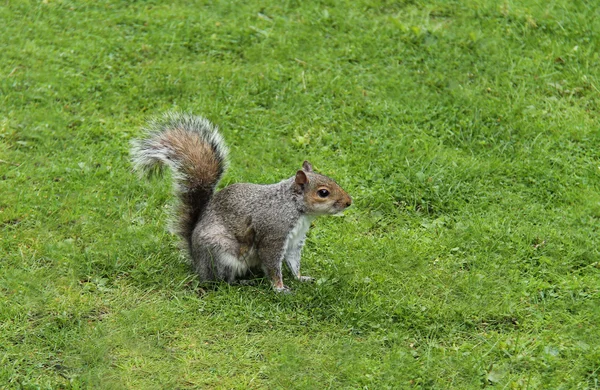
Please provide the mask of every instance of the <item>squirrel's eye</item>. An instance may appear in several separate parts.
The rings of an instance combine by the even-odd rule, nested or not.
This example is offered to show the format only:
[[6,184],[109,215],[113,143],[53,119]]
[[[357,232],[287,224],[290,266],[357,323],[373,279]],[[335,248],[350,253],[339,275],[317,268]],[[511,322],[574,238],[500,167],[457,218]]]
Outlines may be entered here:
[[322,198],[326,198],[330,194],[328,190],[324,189],[321,189],[317,191],[318,196]]

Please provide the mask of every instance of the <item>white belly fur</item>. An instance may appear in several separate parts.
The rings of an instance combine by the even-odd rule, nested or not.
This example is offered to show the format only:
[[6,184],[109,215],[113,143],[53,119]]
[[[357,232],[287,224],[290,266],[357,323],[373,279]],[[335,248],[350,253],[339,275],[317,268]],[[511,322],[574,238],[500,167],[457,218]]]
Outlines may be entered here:
[[300,217],[293,229],[289,232],[286,241],[285,249],[285,253],[286,253],[297,248],[300,244],[305,238],[307,233],[314,218],[310,216],[305,215],[305,216]]
[[248,264],[240,258],[238,258],[227,253],[220,253],[219,257],[222,264],[229,266],[232,270],[236,277],[244,275],[249,269]]

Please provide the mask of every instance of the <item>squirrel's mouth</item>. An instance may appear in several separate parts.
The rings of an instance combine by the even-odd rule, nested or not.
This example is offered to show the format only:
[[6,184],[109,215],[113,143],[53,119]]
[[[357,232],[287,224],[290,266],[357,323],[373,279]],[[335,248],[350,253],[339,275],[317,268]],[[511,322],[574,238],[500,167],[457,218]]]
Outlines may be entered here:
[[331,215],[336,216],[344,216],[344,213],[347,208],[351,206],[350,205],[342,204],[337,203],[335,208],[331,214]]
[[336,208],[337,208],[340,210],[344,210],[351,206],[353,204],[349,201],[350,202],[345,202],[339,201],[335,203]]

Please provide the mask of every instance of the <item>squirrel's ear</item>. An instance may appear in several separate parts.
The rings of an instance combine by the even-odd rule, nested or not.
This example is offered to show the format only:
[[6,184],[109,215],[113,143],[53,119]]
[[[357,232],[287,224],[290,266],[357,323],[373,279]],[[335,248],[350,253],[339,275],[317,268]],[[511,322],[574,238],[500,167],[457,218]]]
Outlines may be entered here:
[[307,161],[304,161],[303,166],[302,166],[304,171],[307,172],[313,172],[313,168],[311,164]]
[[302,170],[298,170],[295,177],[295,184],[302,186],[309,182],[308,177],[304,171]]

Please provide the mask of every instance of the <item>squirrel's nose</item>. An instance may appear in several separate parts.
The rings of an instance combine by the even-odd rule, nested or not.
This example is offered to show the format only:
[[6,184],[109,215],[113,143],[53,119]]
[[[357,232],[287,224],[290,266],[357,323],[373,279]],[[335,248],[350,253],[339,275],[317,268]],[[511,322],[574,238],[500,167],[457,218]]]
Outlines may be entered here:
[[352,204],[352,200],[349,196],[348,199],[346,202],[346,207],[348,207]]

